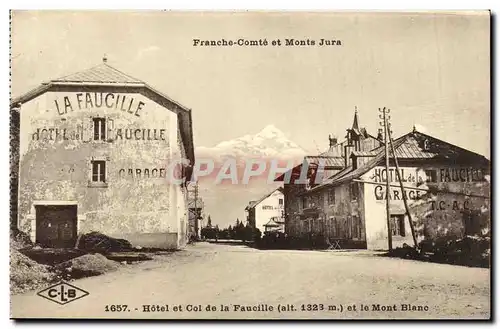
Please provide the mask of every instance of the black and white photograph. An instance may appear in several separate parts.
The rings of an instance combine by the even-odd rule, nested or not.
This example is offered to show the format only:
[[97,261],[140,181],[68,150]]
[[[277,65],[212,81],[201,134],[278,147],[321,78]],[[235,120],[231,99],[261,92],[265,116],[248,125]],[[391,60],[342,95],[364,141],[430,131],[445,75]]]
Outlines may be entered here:
[[17,319],[236,320],[491,320],[491,138],[491,28],[491,11],[281,11],[11,10],[10,15],[10,318]]

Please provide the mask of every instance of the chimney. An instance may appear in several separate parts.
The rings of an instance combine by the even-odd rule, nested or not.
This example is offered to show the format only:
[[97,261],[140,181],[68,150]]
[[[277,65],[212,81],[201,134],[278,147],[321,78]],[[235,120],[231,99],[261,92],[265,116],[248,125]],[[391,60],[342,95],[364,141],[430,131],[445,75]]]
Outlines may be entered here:
[[383,142],[384,138],[383,131],[384,130],[380,128],[379,130],[378,128],[378,132],[377,139],[382,142]]
[[331,137],[331,135],[329,135],[329,146],[331,147],[336,146],[338,141],[336,137]]

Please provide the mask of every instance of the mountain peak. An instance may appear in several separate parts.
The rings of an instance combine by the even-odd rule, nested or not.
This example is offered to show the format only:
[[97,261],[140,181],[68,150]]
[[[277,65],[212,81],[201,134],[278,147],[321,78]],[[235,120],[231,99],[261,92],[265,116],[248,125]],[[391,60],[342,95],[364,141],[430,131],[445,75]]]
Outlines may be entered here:
[[284,136],[284,133],[279,129],[273,125],[271,124],[269,124],[260,131],[257,135],[258,136],[265,137],[269,137]]
[[253,157],[257,156],[264,157],[290,158],[297,157],[302,158],[305,154],[304,150],[299,146],[287,138],[285,134],[279,129],[270,123],[255,135],[246,135],[233,139],[221,142],[213,147],[197,147],[197,151],[204,154],[221,155],[233,155],[243,157]]

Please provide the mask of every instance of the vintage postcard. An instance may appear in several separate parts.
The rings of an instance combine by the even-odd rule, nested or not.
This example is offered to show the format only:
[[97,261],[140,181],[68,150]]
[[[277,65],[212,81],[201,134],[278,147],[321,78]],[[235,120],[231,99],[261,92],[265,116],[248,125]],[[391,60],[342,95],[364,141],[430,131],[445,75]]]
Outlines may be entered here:
[[490,11],[388,12],[200,12],[134,11],[11,11],[10,192],[10,269],[11,315],[12,319],[354,319],[491,319],[491,286]]

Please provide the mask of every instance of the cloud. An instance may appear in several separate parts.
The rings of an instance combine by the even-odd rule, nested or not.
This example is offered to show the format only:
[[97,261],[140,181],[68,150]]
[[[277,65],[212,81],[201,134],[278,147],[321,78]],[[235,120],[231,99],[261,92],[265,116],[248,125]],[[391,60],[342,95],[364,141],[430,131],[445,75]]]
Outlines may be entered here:
[[138,59],[140,59],[144,56],[157,51],[161,49],[157,46],[151,45],[151,46],[143,48],[140,48],[138,51],[138,56],[137,54]]
[[414,123],[414,128],[419,132],[423,133],[427,133],[428,129],[424,126],[416,123],[415,125]]

